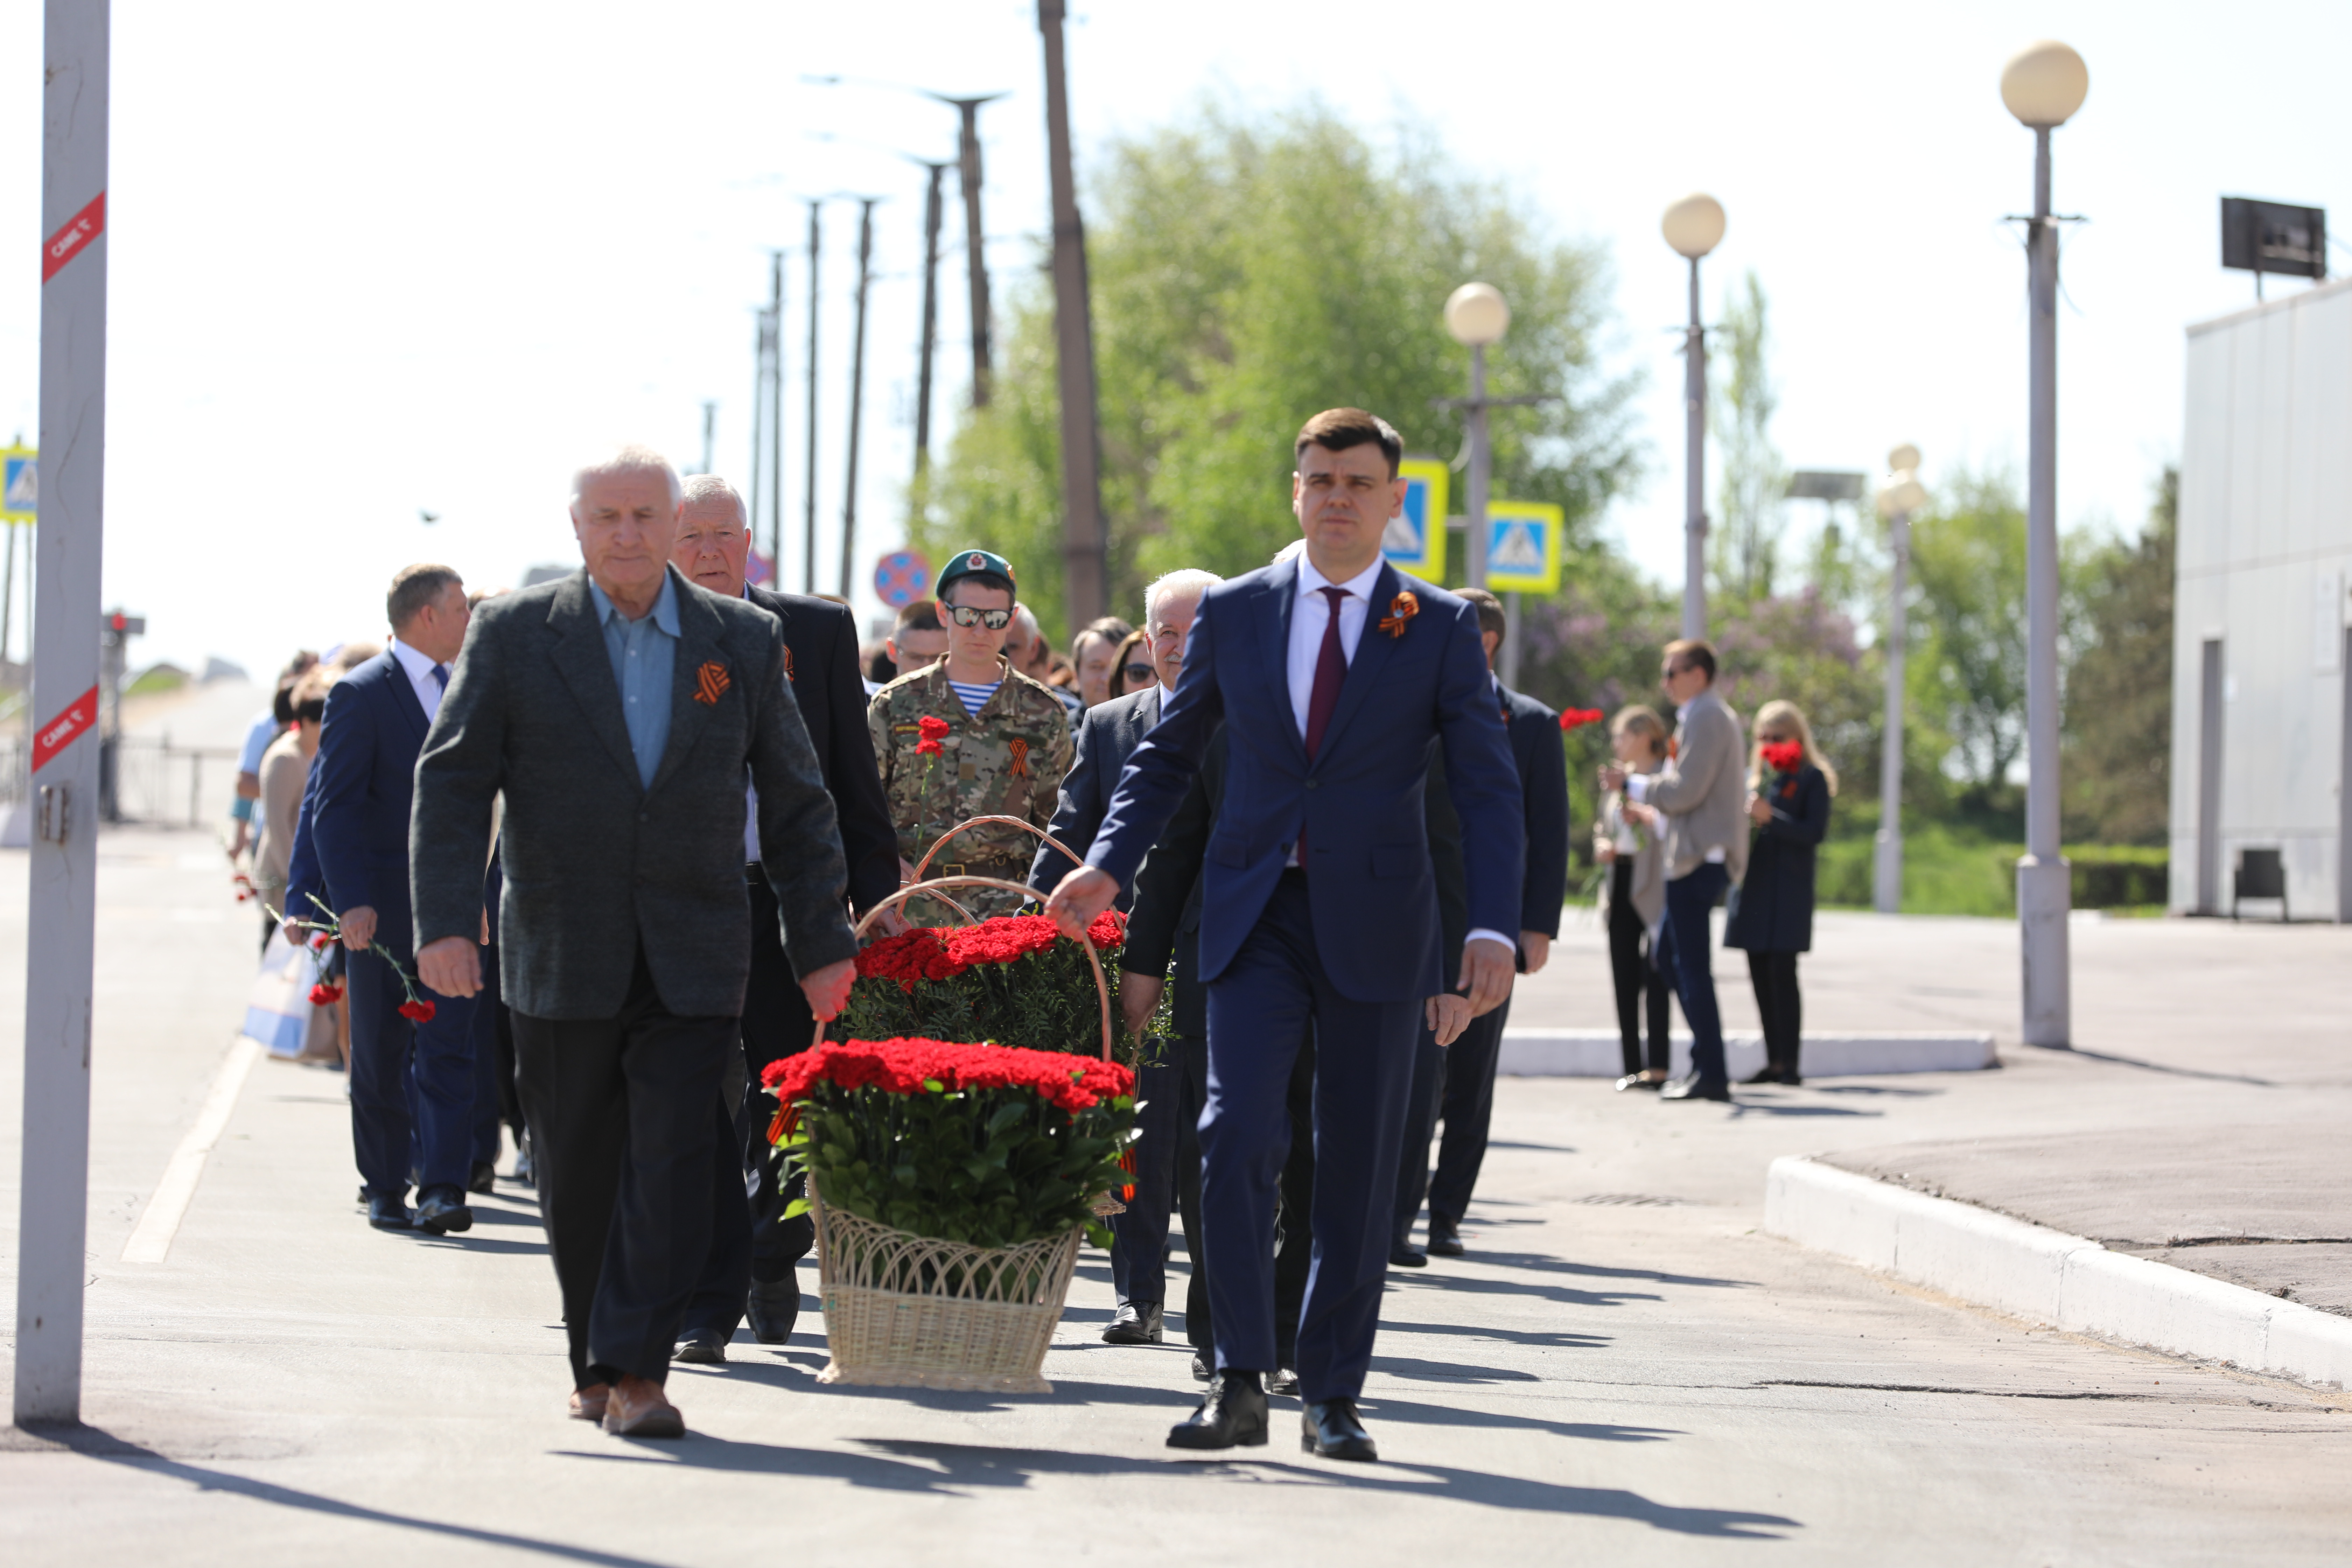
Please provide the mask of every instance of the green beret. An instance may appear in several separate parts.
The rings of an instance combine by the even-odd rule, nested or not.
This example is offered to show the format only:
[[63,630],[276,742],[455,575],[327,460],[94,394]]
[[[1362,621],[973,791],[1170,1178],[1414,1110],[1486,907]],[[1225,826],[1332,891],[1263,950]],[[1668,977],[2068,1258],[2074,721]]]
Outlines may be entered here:
[[1016,583],[1016,579],[1011,563],[1002,556],[983,550],[973,549],[961,552],[951,556],[937,576],[933,597],[944,600],[950,584],[963,577],[978,574],[992,574],[1002,577],[1008,583]]

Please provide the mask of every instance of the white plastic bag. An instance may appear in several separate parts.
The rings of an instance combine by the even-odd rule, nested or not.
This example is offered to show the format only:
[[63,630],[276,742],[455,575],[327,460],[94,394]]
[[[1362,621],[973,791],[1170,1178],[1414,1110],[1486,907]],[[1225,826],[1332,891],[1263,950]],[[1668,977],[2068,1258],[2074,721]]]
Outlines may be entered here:
[[310,1028],[315,1007],[308,994],[317,982],[314,963],[307,948],[289,942],[282,929],[272,933],[249,995],[241,1035],[256,1041],[273,1057],[289,1059],[300,1054]]

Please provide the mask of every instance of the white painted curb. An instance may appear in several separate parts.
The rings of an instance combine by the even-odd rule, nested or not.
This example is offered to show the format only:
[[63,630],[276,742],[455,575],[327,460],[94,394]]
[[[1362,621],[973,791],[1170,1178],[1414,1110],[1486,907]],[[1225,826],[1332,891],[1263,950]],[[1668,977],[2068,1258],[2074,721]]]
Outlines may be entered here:
[[1776,1159],[1768,1172],[1765,1230],[1886,1274],[2041,1323],[2338,1388],[2352,1386],[2352,1320],[2130,1255],[2110,1251],[2094,1241],[1840,1170],[1804,1156]]
[[[1998,1065],[1991,1034],[1947,1035],[1893,1033],[1804,1035],[1801,1049],[1801,1068],[1806,1078],[1984,1069]],[[1623,1071],[1619,1034],[1609,1029],[1505,1028],[1499,1048],[1497,1072],[1504,1076],[1619,1077]],[[1733,1079],[1744,1079],[1762,1067],[1766,1058],[1760,1035],[1726,1035],[1727,1068]],[[1677,1077],[1689,1071],[1690,1036],[1671,1036],[1671,1069]]]

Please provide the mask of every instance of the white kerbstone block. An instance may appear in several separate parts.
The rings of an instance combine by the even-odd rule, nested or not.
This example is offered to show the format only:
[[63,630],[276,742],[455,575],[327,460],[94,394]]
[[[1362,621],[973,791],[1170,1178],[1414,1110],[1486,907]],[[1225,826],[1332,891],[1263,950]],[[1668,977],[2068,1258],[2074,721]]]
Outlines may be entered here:
[[[1975,1070],[1998,1065],[1993,1038],[1990,1034],[1948,1035],[1890,1032],[1876,1034],[1805,1035],[1801,1050],[1801,1068],[1806,1077],[1872,1076],[1911,1072]],[[1620,1036],[1607,1029],[1505,1028],[1498,1053],[1497,1072],[1503,1076],[1618,1077],[1623,1070]],[[1727,1072],[1736,1081],[1761,1068],[1766,1058],[1761,1036],[1752,1034],[1726,1035]],[[1691,1037],[1678,1033],[1670,1039],[1670,1070],[1678,1077],[1689,1071]]]

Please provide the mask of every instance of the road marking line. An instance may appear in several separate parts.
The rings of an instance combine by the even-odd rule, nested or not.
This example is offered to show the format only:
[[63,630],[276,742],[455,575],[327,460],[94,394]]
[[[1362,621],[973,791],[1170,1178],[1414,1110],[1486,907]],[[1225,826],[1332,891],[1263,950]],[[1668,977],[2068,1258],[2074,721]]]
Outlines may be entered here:
[[160,1263],[164,1261],[173,1240],[192,1201],[208,1157],[226,1127],[250,1069],[263,1053],[259,1043],[241,1036],[230,1047],[214,1079],[197,1117],[177,1148],[155,1192],[123,1249],[121,1260],[125,1263]]

